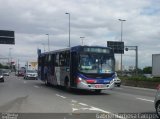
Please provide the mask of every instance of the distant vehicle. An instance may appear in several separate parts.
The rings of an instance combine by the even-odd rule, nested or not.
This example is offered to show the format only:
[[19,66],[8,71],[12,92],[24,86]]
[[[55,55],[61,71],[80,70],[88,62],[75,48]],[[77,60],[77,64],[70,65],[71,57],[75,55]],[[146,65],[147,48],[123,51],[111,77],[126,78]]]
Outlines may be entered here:
[[[57,85],[59,86],[63,86],[68,90],[72,89],[72,88],[76,89],[91,90],[95,91],[96,93],[100,93],[102,89],[103,90],[110,89],[114,88],[114,80],[113,80],[115,76],[115,59],[113,51],[111,48],[98,46],[77,46],[69,48],[55,51],[54,51],[43,53],[39,55],[38,60],[38,78],[43,81],[47,84]],[[45,72],[47,72],[47,76],[46,74]]]
[[0,70],[0,82],[4,82],[4,79],[3,72],[4,71]]
[[122,73],[122,76],[125,77],[132,77],[132,74],[130,73]]
[[37,80],[37,77],[38,75],[36,70],[26,70],[26,72],[24,76],[24,79],[33,79]]
[[3,75],[5,76],[9,76],[10,72],[10,70],[8,69],[3,69]]
[[154,104],[156,111],[157,114],[160,119],[160,83],[157,88],[157,92],[155,97]]
[[18,72],[18,76],[22,76],[22,78],[25,74],[25,70],[19,70]]
[[15,76],[18,76],[18,71],[16,69],[15,74]]
[[153,78],[152,74],[143,74],[144,77],[149,78]]
[[115,77],[114,80],[115,86],[120,87],[121,85],[121,81],[117,75],[117,73],[115,73]]

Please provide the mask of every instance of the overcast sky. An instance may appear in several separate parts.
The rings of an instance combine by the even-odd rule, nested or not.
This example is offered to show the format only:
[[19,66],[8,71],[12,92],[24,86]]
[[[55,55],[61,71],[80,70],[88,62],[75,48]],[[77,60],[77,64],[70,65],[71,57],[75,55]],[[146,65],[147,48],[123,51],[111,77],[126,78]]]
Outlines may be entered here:
[[[0,44],[0,57],[9,57],[9,48],[11,48],[11,55],[16,62],[18,59],[22,62],[37,60],[37,48],[48,51],[47,41],[48,37],[44,34],[49,34],[50,44],[50,49],[53,50],[62,48],[66,48],[68,45],[68,24],[69,18],[66,12],[70,13],[71,31],[71,46],[80,45],[81,41],[80,37],[84,35],[84,45],[92,45],[107,46],[106,41],[120,41],[121,31],[120,21],[117,19],[123,19],[127,20],[123,24],[123,40],[126,46],[138,46],[139,60],[139,67],[141,68],[152,65],[152,54],[156,54],[160,53],[160,0],[0,0],[0,30],[11,30],[15,31],[15,45],[4,45]],[[135,51],[129,51],[124,53],[123,60],[123,65],[135,65]],[[119,60],[119,55],[116,55],[117,60]]]

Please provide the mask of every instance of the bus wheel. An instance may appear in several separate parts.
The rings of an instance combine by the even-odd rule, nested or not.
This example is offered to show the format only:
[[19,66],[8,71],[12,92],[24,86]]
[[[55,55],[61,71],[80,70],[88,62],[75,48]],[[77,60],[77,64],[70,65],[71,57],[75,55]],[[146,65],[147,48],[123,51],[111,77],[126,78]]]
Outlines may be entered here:
[[49,86],[49,84],[48,80],[45,80],[45,85],[48,86]]
[[101,93],[101,89],[97,89],[99,90],[95,90],[95,93]]
[[71,90],[70,86],[69,85],[69,80],[67,79],[65,79],[65,89],[70,92]]

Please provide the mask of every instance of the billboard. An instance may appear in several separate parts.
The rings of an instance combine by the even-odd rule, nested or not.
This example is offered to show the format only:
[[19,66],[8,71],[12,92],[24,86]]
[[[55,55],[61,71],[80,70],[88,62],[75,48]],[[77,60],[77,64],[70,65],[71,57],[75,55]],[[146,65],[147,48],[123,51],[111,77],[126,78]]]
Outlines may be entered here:
[[109,47],[113,49],[114,53],[119,54],[124,54],[124,42],[116,41],[107,41],[107,47]]
[[0,30],[0,44],[15,44],[15,42],[14,31],[2,30]]

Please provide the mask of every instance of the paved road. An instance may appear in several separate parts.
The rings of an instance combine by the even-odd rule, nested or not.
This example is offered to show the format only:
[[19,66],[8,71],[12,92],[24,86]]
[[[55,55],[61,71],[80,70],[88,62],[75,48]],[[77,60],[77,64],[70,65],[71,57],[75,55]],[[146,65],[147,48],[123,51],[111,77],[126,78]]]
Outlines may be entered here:
[[[57,119],[63,113],[65,119],[72,118],[69,116],[76,116],[86,118],[100,118],[100,115],[95,115],[98,113],[110,113],[119,118],[123,118],[116,113],[137,113],[144,114],[142,113],[148,114],[155,113],[154,104],[153,102],[156,91],[157,90],[149,89],[135,88],[131,87],[123,86],[119,88],[118,87],[112,90],[104,91],[100,94],[96,94],[92,92],[86,91],[75,91],[71,93],[67,92],[61,88],[49,87],[45,86],[43,82],[36,80],[25,80],[21,77],[17,77],[12,74],[11,76],[5,78],[5,82],[0,84],[0,112],[21,113],[49,113],[53,116],[51,113],[57,113]],[[6,115],[1,115],[1,117]],[[39,116],[43,117],[44,115]],[[71,115],[74,113],[75,115]],[[87,117],[86,115],[87,112]]]

